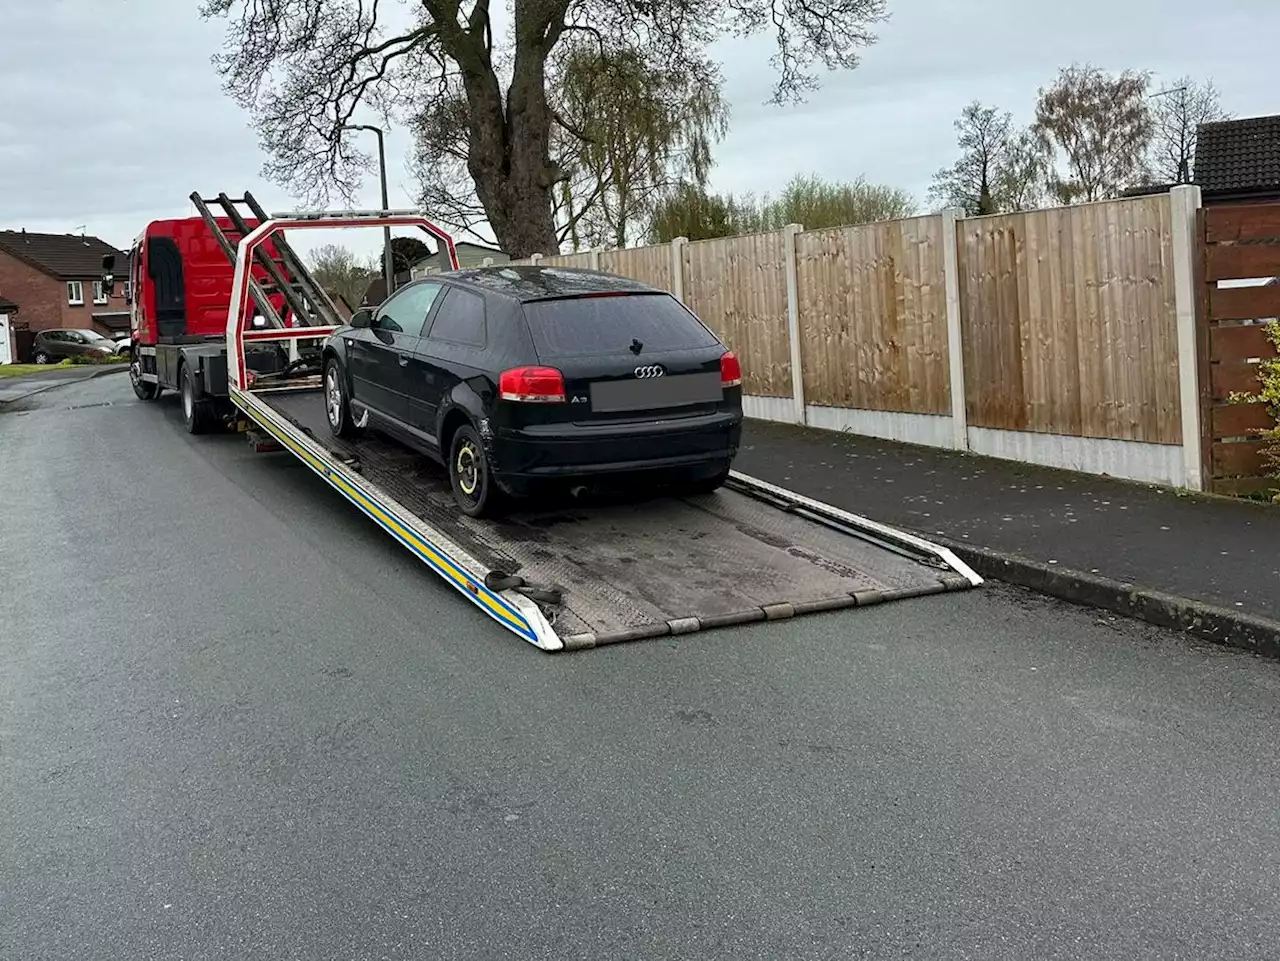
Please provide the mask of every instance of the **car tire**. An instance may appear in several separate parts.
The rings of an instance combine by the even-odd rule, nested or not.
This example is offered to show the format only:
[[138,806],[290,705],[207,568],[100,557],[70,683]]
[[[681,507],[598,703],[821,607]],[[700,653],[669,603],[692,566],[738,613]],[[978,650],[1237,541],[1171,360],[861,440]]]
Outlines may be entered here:
[[327,421],[333,434],[343,439],[353,439],[364,434],[364,428],[358,425],[353,417],[345,374],[341,364],[336,357],[331,357],[326,360],[324,367],[324,398]]
[[42,350],[37,352],[34,357],[34,362],[38,365],[46,365],[52,363],[52,356]]
[[478,433],[468,424],[459,428],[451,439],[447,464],[454,499],[463,513],[470,517],[477,518],[493,516],[500,508],[501,494],[494,482],[488,459]]
[[187,431],[192,434],[200,434],[208,432],[212,418],[210,402],[196,396],[194,379],[189,365],[183,363],[180,373],[180,392],[184,421]]

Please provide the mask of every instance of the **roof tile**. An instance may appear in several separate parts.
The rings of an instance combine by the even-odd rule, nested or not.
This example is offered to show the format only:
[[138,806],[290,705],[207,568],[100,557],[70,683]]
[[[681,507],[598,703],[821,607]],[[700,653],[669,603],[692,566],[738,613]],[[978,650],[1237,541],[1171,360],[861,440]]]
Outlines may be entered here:
[[1200,124],[1198,129],[1194,180],[1205,192],[1280,189],[1280,115]]
[[128,277],[128,255],[96,237],[64,234],[47,234],[22,231],[6,230],[0,232],[0,250],[9,253],[48,274],[61,278],[80,279],[97,277],[101,272],[101,262],[104,255],[113,253],[116,257],[115,276]]

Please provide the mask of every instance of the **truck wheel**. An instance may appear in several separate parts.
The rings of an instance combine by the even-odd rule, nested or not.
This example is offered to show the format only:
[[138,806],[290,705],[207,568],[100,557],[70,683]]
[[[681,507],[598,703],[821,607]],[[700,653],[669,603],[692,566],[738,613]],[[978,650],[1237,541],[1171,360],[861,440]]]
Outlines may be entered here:
[[142,360],[140,356],[134,355],[130,361],[130,376],[131,384],[136,396],[140,399],[146,401],[155,400],[159,395],[160,389],[158,384],[144,381],[142,379]]
[[469,425],[464,425],[456,431],[451,441],[448,467],[452,491],[456,503],[467,516],[478,518],[493,515],[498,509],[501,495],[494,483],[483,445],[476,431]]
[[183,363],[180,374],[180,387],[184,420],[188,433],[199,434],[207,432],[211,418],[210,406],[207,400],[197,397],[193,378],[189,365]]
[[340,362],[333,356],[325,361],[324,376],[324,396],[327,419],[332,432],[339,437],[348,439],[357,437],[364,433],[363,428],[357,425],[352,415],[345,376]]

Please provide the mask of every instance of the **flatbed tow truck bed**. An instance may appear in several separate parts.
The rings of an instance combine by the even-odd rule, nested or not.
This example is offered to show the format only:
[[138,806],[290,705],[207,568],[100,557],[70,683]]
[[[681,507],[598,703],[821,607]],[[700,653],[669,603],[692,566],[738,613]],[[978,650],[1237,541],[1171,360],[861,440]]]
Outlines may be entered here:
[[950,552],[925,541],[736,473],[722,490],[709,495],[591,503],[565,502],[518,510],[498,520],[474,520],[456,510],[442,469],[392,440],[372,433],[354,443],[338,439],[328,428],[320,389],[232,391],[238,406],[277,444],[295,455],[495,620],[544,650],[576,649],[860,606],[972,587],[982,580]]

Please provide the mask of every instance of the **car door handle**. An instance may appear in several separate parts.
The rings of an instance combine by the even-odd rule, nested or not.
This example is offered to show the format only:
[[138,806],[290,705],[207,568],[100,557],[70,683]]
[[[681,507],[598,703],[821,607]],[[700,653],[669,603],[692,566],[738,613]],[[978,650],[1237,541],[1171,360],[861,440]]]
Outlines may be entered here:
[[407,366],[411,360],[410,355],[406,354],[399,354],[399,366]]

